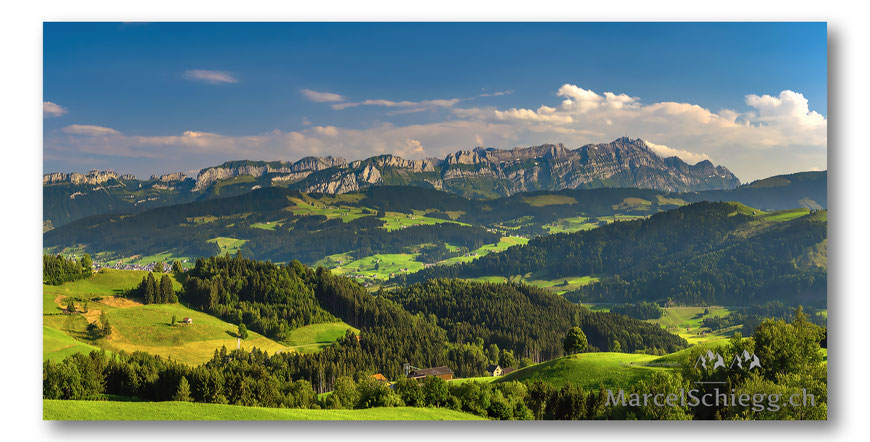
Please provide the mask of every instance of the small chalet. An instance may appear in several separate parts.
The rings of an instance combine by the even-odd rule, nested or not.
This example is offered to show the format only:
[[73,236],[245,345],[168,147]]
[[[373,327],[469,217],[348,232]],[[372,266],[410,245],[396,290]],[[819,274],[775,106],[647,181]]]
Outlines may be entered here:
[[486,369],[486,372],[491,376],[500,376],[504,373],[503,372],[502,368],[497,364],[493,365],[489,365]]
[[379,382],[387,383],[388,381],[388,379],[382,374],[378,373],[376,374],[370,376],[370,377],[375,380]]
[[422,369],[416,369],[408,373],[408,378],[417,380],[421,380],[429,376],[433,376],[441,378],[448,381],[453,379],[454,372],[449,368],[445,366],[432,368]]
[[181,322],[187,324],[192,324],[193,322],[192,318],[188,317],[184,317]]

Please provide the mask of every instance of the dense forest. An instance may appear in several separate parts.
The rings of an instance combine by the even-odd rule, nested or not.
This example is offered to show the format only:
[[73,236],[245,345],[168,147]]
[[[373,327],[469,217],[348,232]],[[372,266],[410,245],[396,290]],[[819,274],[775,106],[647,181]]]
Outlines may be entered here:
[[238,253],[235,257],[223,256],[197,260],[194,268],[187,273],[184,284],[184,301],[190,305],[235,324],[244,323],[248,329],[253,330],[271,338],[282,339],[291,331],[299,327],[316,323],[339,321],[336,317],[321,308],[311,286],[305,279],[309,271],[296,261],[284,266],[244,259]]
[[589,351],[608,351],[616,341],[625,352],[643,351],[669,353],[684,348],[687,344],[684,340],[665,331],[657,326],[608,313],[594,313],[546,290],[519,284],[492,284],[457,280],[437,279],[398,290],[387,295],[411,312],[436,316],[438,325],[446,330],[452,342],[471,343],[481,339],[485,345],[495,344],[502,349],[509,349],[519,356],[531,358],[535,363],[563,356],[562,340],[566,331],[574,326],[581,326],[589,341]]
[[653,325],[611,313],[593,313],[550,292],[523,285],[475,283],[460,281],[432,281],[393,293],[381,292],[373,294],[351,279],[333,275],[323,267],[313,270],[296,261],[283,265],[254,261],[238,255],[200,259],[186,277],[182,301],[234,323],[244,323],[247,328],[280,340],[295,328],[312,323],[342,320],[360,330],[359,339],[312,355],[289,355],[296,374],[326,389],[340,375],[354,375],[363,370],[371,370],[395,377],[402,373],[402,365],[407,362],[419,367],[449,365],[461,376],[483,376],[487,365],[500,362],[503,358],[539,362],[563,355],[561,340],[568,329],[579,325],[588,337],[591,351],[606,350],[617,341],[624,350],[657,353],[671,352],[687,346],[685,341]]
[[449,266],[435,266],[394,280],[400,283],[416,282],[439,277],[455,278],[497,275],[519,275],[536,272],[553,279],[571,276],[599,275],[601,280],[566,295],[569,299],[591,302],[630,302],[667,300],[694,305],[712,304],[743,305],[778,299],[790,304],[823,304],[826,300],[826,268],[817,266],[796,266],[795,262],[809,249],[824,241],[827,236],[826,212],[818,212],[788,221],[776,223],[760,220],[747,208],[738,204],[701,202],[657,214],[647,219],[612,223],[593,230],[535,238],[526,245],[512,247],[502,253],[488,255],[471,262]]
[[637,319],[645,320],[661,318],[665,311],[661,307],[654,303],[641,301],[643,302],[635,304],[619,304],[611,306],[608,310],[612,313],[621,314]]

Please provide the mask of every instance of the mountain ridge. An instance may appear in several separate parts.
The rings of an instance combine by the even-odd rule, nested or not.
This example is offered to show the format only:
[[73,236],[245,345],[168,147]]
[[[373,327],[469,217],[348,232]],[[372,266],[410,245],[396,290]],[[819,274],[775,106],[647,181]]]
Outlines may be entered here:
[[[478,177],[490,177],[505,181],[495,192],[501,196],[532,190],[556,190],[581,187],[635,187],[669,191],[732,189],[741,183],[725,166],[715,166],[706,159],[692,166],[675,156],[663,158],[651,150],[644,140],[623,137],[609,143],[587,144],[571,151],[562,144],[551,144],[503,149],[477,147],[472,150],[461,150],[447,155],[442,159],[408,160],[396,155],[384,154],[350,162],[340,157],[305,157],[294,162],[280,161],[236,160],[201,169],[196,177],[193,191],[202,191],[219,180],[248,175],[258,178],[268,175],[274,185],[300,184],[298,189],[306,192],[345,193],[373,184],[409,184],[395,181],[404,174],[407,180],[429,183],[431,187],[451,191],[450,180]],[[43,176],[44,185],[71,183],[101,184],[113,179],[119,181],[140,181],[131,175],[121,175],[113,171],[92,171],[86,175],[77,173],[50,173]],[[151,180],[169,183],[189,179],[182,171],[151,176]],[[384,178],[384,169],[390,169],[391,175]],[[323,170],[329,173],[314,174]]]

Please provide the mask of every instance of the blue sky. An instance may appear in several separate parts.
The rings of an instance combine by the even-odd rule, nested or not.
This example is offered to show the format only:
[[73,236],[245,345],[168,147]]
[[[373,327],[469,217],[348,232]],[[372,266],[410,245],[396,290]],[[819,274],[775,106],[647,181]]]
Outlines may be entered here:
[[413,158],[436,156],[481,145],[499,147],[562,142],[572,149],[589,142],[604,142],[626,133],[657,145],[662,154],[677,154],[690,162],[708,158],[731,169],[744,181],[777,173],[826,168],[827,76],[825,23],[684,23],[285,23],[45,23],[44,28],[44,172],[113,169],[143,176],[177,170],[188,171],[233,159],[295,160],[307,154],[342,156],[351,160],[387,152]]

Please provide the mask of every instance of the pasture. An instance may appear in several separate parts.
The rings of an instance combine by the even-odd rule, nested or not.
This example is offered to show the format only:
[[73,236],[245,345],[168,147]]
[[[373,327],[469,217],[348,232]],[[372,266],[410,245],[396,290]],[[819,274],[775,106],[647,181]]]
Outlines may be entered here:
[[239,239],[228,237],[218,237],[209,240],[206,242],[217,244],[220,249],[219,255],[223,255],[227,254],[233,255],[237,253],[240,249],[248,240]]
[[568,356],[526,367],[499,378],[493,382],[521,381],[530,380],[541,380],[551,383],[558,388],[567,384],[577,385],[587,390],[597,389],[602,385],[606,388],[628,387],[648,378],[657,370],[666,370],[662,367],[644,365],[655,360],[658,356],[641,354],[607,353],[583,353]]
[[[274,353],[287,347],[250,330],[248,339],[239,341],[236,335],[238,325],[228,323],[210,315],[193,310],[178,304],[152,304],[120,308],[111,308],[106,310],[109,321],[113,328],[112,336],[96,340],[98,346],[114,351],[143,351],[193,365],[201,364],[211,359],[215,350],[225,346],[229,351],[239,347],[249,350],[254,347]],[[179,322],[187,316],[193,320],[193,324],[170,323],[174,315]],[[102,304],[96,304],[93,308],[102,308]]]
[[[143,271],[103,269],[88,278],[62,284],[64,285],[56,286],[43,284],[43,314],[56,314],[61,312],[61,305],[66,305],[62,301],[66,298],[71,297],[79,300],[101,298],[120,295],[130,289],[135,288],[149,272]],[[182,287],[171,275],[174,289],[178,290]]]
[[319,200],[308,197],[304,199],[296,198],[289,198],[294,205],[285,209],[297,215],[306,216],[321,215],[329,219],[339,218],[344,222],[348,222],[361,217],[368,216],[374,216],[374,212],[370,210],[358,207],[341,205],[340,202],[348,202],[341,199],[325,197]]
[[88,353],[95,350],[100,350],[100,348],[77,340],[56,329],[47,326],[43,326],[43,360],[51,360],[57,362],[75,353]]
[[589,222],[589,218],[585,217],[571,217],[569,218],[562,218],[554,222],[542,225],[544,226],[541,227],[551,234],[558,233],[570,233],[582,230],[589,230],[598,227],[598,223]]
[[391,274],[412,273],[421,270],[425,265],[415,260],[416,254],[411,254],[403,253],[401,254],[378,254],[372,255],[337,266],[332,269],[334,274],[350,276],[357,275],[362,275],[367,278],[383,280],[389,279]]
[[[159,304],[143,305],[133,300],[115,296],[139,284],[147,272],[105,269],[90,278],[66,283],[60,286],[43,285],[43,358],[57,359],[75,352],[88,352],[95,349],[104,349],[114,352],[123,350],[129,352],[140,350],[190,364],[203,363],[211,358],[215,349],[225,346],[230,350],[237,348],[239,343],[236,338],[237,325],[228,323],[207,314],[190,309],[180,304]],[[249,332],[249,339],[241,341],[241,348],[249,349],[256,347],[273,353],[288,347],[254,332]],[[97,323],[104,311],[112,327],[112,334],[105,338],[94,338],[87,333],[88,323]],[[76,312],[72,314],[62,313],[69,298],[75,299]],[[170,325],[173,316],[179,321],[186,317],[191,317],[195,323]],[[173,286],[177,291],[182,286],[172,278]]]
[[453,223],[463,225],[469,224],[437,218],[433,218],[425,216],[423,211],[414,211],[414,214],[409,214],[398,212],[385,212],[385,216],[379,219],[386,221],[382,228],[391,231],[419,225],[432,225],[442,223]]
[[75,421],[96,420],[364,420],[484,420],[483,418],[467,413],[441,408],[422,408],[410,407],[376,408],[356,410],[321,410],[269,408],[183,402],[132,402],[43,400],[43,420],[71,420]]
[[358,335],[359,330],[343,322],[336,323],[328,323],[314,324],[298,328],[292,331],[289,336],[284,342],[294,351],[305,354],[316,352],[330,345],[345,335],[348,328]]
[[733,333],[734,329],[739,327],[732,327],[713,332],[708,328],[702,327],[702,322],[705,318],[727,316],[730,312],[727,308],[713,306],[709,307],[665,307],[662,318],[645,321],[661,326],[670,332],[686,339],[691,345],[721,342],[726,341]]

